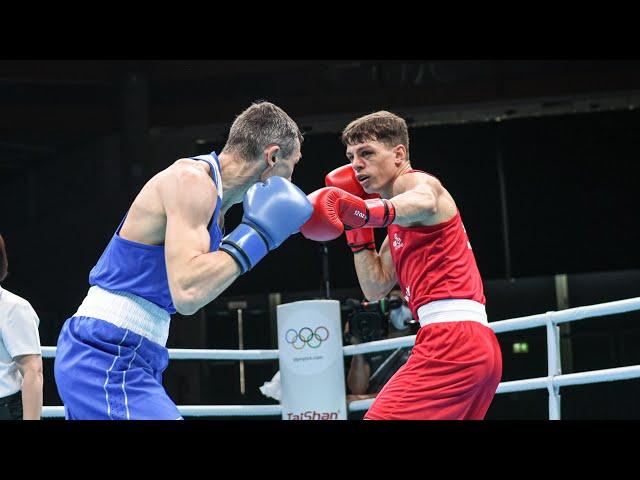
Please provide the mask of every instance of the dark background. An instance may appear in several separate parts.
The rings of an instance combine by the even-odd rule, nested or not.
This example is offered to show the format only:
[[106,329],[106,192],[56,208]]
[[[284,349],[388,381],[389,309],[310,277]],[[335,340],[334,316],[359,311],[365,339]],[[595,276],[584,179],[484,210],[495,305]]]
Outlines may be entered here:
[[[220,151],[233,118],[254,100],[267,99],[284,108],[304,130],[303,158],[293,175],[293,181],[308,193],[322,186],[324,173],[346,162],[338,132],[353,118],[383,108],[404,116],[409,125],[412,165],[438,176],[459,205],[484,282],[490,321],[640,295],[640,261],[636,194],[640,166],[640,61],[426,61],[293,60],[247,61],[174,61],[0,60],[0,231],[6,240],[11,272],[3,286],[30,301],[40,317],[41,345],[54,346],[63,321],[73,314],[86,293],[88,274],[141,186],[148,178],[183,156]],[[239,348],[236,312],[229,310],[228,301],[244,299],[244,348],[275,348],[274,302],[285,302],[323,296],[321,246],[296,235],[235,283],[221,297],[191,317],[174,316],[169,348]],[[177,404],[230,404],[271,403],[257,389],[277,371],[277,362],[245,362],[247,392],[240,393],[238,362],[175,361],[165,373],[165,386]],[[575,322],[562,328],[564,373],[640,364],[640,317],[636,312]],[[640,418],[638,379],[562,388],[562,418]],[[541,328],[498,334],[504,358],[503,381],[546,375],[546,333]],[[548,418],[546,390],[496,395],[487,419],[529,419]],[[328,243],[332,298],[360,297],[351,255],[342,238]],[[50,359],[45,361],[45,405],[59,405]],[[568,287],[568,303],[558,304],[555,284],[564,278]],[[227,230],[237,224],[242,213],[238,205],[227,214]],[[511,345],[527,341],[530,352],[516,355]]]

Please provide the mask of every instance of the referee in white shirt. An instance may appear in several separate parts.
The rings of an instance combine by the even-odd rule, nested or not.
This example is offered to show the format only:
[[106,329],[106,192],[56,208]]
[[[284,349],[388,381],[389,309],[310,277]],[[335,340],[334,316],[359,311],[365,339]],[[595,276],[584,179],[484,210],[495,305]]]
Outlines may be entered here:
[[[37,420],[41,417],[43,398],[43,383],[42,362],[39,333],[38,331],[39,319],[31,305],[24,299],[0,287],[0,420]],[[8,264],[4,241],[0,235],[0,283],[7,277]]]

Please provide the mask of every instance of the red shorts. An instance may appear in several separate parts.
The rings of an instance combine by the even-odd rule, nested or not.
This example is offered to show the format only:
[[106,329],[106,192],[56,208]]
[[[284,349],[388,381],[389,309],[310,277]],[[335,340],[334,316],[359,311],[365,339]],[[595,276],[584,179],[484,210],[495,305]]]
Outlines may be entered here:
[[494,396],[502,375],[502,358],[499,344],[493,330],[477,321],[456,321],[429,324],[421,328],[417,333],[415,345],[408,360],[396,373],[382,389],[365,415],[365,419],[380,420],[479,420],[484,418]]

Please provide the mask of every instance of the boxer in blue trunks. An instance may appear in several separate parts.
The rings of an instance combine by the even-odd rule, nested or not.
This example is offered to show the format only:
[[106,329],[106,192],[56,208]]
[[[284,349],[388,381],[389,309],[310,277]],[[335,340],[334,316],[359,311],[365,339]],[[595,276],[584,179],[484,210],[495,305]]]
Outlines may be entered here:
[[[312,208],[304,193],[290,181],[293,169],[301,157],[302,136],[297,125],[283,110],[268,101],[252,105],[237,117],[231,127],[226,144],[220,153],[180,159],[150,179],[136,197],[89,276],[89,291],[76,313],[65,322],[58,339],[54,370],[57,389],[64,404],[66,419],[168,419],[182,419],[181,414],[162,386],[162,374],[168,364],[167,342],[171,313],[192,314],[216,298],[241,275],[247,272],[268,253],[294,234],[311,215]],[[243,202],[244,216],[239,226],[223,238],[223,216],[231,206]]]

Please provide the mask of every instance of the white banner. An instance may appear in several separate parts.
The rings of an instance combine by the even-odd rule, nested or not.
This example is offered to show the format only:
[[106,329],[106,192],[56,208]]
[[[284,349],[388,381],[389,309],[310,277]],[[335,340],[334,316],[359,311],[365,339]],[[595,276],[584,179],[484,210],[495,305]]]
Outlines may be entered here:
[[335,300],[309,300],[277,305],[277,322],[281,391],[282,420],[346,420],[347,416],[343,351],[339,301]]

